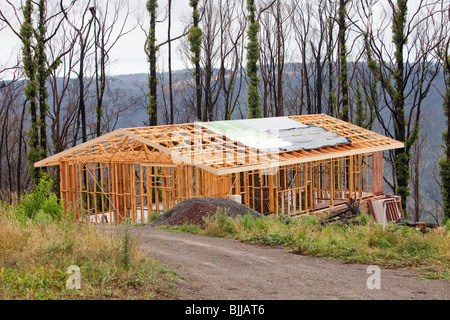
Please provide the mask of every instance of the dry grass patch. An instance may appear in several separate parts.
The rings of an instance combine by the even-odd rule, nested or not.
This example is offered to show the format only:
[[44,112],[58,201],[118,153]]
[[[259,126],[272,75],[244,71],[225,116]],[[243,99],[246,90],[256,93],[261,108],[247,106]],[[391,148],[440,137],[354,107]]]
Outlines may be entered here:
[[[4,207],[0,207],[0,299],[170,299],[174,297],[174,286],[177,278],[175,273],[159,262],[146,258],[138,249],[138,239],[129,233],[119,234],[100,229],[92,225],[81,224],[64,217],[58,220],[37,222],[23,217],[17,207]],[[66,289],[66,283],[69,276],[66,269],[73,264],[81,269],[81,290]]]

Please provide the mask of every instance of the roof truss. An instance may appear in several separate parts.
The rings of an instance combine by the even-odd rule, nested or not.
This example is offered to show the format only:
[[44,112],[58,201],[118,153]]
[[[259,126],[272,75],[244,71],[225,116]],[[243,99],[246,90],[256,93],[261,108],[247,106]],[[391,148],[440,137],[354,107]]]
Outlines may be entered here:
[[324,147],[316,149],[307,149],[270,153],[253,148],[214,132],[196,123],[173,125],[119,129],[67,150],[36,163],[35,167],[54,165],[63,160],[84,162],[89,161],[103,162],[114,161],[123,161],[159,164],[175,164],[182,163],[195,165],[218,175],[292,164],[346,156],[356,154],[373,152],[405,147],[403,143],[326,115],[302,115],[288,117],[301,123],[314,125],[335,133],[350,140],[352,143]]

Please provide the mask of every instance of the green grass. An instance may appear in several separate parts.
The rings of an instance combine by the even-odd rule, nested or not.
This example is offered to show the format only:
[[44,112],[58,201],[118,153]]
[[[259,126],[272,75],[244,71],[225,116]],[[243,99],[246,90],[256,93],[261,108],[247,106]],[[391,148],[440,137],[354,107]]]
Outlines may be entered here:
[[215,215],[205,220],[206,224],[204,230],[197,226],[182,226],[168,228],[169,230],[184,231],[209,236],[230,238],[261,245],[280,246],[291,249],[300,254],[339,259],[346,262],[372,264],[395,268],[408,268],[417,272],[420,278],[435,279],[450,279],[450,234],[446,228],[439,228],[424,234],[411,228],[396,224],[388,223],[385,230],[380,224],[375,223],[371,216],[364,214],[357,218],[361,223],[360,225],[350,225],[334,224],[323,227],[318,223],[318,218],[313,216],[305,216],[301,218],[294,218],[287,216],[276,216],[269,218],[255,219],[249,215],[232,219],[220,211]]
[[[10,206],[0,205],[0,299],[170,299],[175,298],[175,285],[177,278],[175,273],[159,262],[145,257],[138,249],[138,239],[128,231],[124,234],[109,232],[88,224],[75,223],[63,215],[55,219],[49,216],[43,219],[30,215],[25,216],[18,205]],[[81,290],[66,289],[66,283],[70,275],[66,273],[70,265],[77,265],[81,271]]]

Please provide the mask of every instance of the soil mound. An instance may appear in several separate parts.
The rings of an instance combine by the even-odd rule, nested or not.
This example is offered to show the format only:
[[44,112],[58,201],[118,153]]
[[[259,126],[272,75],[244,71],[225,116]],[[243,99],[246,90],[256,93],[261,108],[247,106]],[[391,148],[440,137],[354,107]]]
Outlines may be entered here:
[[148,225],[153,226],[170,225],[168,226],[190,224],[197,224],[204,228],[204,222],[202,218],[216,214],[217,208],[221,208],[224,213],[226,213],[233,218],[239,215],[249,214],[255,218],[265,217],[258,212],[248,207],[233,200],[225,198],[207,197],[192,197],[181,202],[163,214],[156,220]]

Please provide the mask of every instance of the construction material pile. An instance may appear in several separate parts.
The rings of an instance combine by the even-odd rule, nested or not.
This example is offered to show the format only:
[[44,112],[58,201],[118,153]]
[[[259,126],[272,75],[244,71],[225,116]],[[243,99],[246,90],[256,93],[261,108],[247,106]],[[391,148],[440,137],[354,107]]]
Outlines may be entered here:
[[[385,198],[369,200],[370,209],[375,221],[383,224],[383,231],[385,228],[385,224],[388,222],[404,225],[419,230],[423,233],[426,233],[430,229],[437,228],[439,225],[428,222],[416,222],[408,220],[404,218],[400,200],[400,197],[390,196]],[[347,207],[331,214],[323,218],[319,221],[322,227],[332,223],[340,223],[345,225],[352,224],[360,224],[359,220],[350,220],[360,215],[361,213],[359,206],[361,201],[353,199],[346,203]]]
[[193,224],[204,227],[204,217],[213,216],[217,211],[219,207],[222,212],[233,218],[239,215],[249,214],[255,218],[261,218],[263,215],[252,209],[231,199],[211,197],[192,197],[181,202],[163,214],[156,220],[149,225],[152,226],[158,226],[167,225],[172,226],[176,225]]
[[327,216],[320,220],[321,227],[329,224],[338,222],[342,224],[358,224],[360,221],[355,221],[350,219],[357,217],[361,214],[359,207],[360,205],[360,200],[350,199],[350,201],[346,203],[346,208],[342,209],[331,214]]

